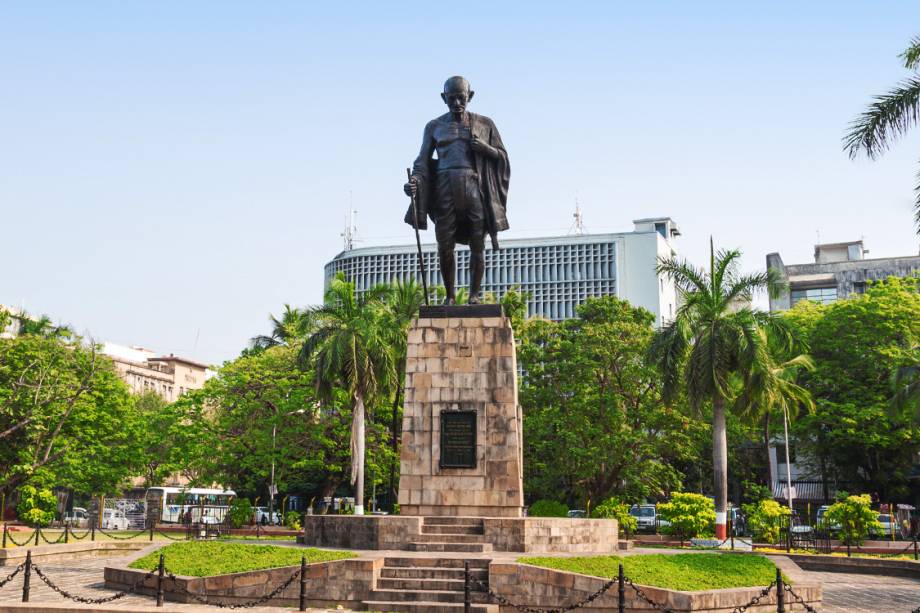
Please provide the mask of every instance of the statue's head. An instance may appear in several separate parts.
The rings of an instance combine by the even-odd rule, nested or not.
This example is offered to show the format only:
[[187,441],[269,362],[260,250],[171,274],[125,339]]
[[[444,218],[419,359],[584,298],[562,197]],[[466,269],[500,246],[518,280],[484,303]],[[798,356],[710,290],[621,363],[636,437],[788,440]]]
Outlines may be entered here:
[[469,82],[462,76],[453,76],[444,83],[444,88],[441,97],[451,112],[459,114],[464,112],[469,101],[473,98],[474,92],[471,90]]

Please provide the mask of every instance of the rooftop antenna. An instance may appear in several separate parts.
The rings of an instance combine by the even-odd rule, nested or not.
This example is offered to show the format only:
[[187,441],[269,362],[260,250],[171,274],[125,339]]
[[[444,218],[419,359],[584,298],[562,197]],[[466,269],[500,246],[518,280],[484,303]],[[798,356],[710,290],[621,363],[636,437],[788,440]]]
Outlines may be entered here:
[[585,227],[583,222],[583,218],[578,199],[578,193],[576,189],[575,202],[575,211],[573,215],[574,221],[569,230],[568,234],[582,235],[585,234]]
[[357,212],[353,207],[353,198],[352,191],[349,189],[349,209],[346,215],[345,222],[345,230],[341,235],[344,241],[344,249],[347,251],[354,249],[354,245],[358,241],[357,234],[356,216]]

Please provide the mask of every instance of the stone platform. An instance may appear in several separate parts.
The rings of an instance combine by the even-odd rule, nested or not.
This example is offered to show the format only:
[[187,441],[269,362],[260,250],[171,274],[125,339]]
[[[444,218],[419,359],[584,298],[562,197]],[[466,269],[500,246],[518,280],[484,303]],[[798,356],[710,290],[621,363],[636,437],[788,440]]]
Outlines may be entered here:
[[366,550],[390,550],[475,553],[504,552],[593,554],[615,554],[618,549],[617,521],[611,519],[553,518],[522,517],[516,518],[487,517],[314,515],[305,517],[303,534],[297,538],[299,543],[311,546]]

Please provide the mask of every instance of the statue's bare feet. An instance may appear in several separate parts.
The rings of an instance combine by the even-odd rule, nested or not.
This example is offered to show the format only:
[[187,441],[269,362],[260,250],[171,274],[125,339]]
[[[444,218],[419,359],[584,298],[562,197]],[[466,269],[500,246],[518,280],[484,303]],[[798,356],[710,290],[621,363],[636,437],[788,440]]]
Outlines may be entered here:
[[477,295],[471,295],[468,301],[468,303],[472,305],[479,304],[480,304],[481,301],[479,296]]

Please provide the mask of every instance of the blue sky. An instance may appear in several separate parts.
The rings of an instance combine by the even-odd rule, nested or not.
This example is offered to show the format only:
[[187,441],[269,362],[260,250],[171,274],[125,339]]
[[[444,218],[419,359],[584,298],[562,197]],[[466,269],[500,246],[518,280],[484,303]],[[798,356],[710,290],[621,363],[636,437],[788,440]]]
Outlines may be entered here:
[[814,243],[864,238],[873,257],[918,253],[911,211],[920,136],[907,137],[877,162],[848,160],[839,145],[847,124],[871,99],[907,75],[896,56],[920,30],[920,7],[914,2],[526,2],[92,2],[0,2],[0,302],[50,315],[98,338],[216,362],[233,357],[285,302],[301,305],[321,300],[323,264],[341,250],[341,233],[351,193],[363,246],[412,242],[411,229],[400,221],[407,203],[400,190],[426,121],[443,112],[439,87],[450,74],[467,75],[477,93],[470,109],[494,118],[510,153],[509,237],[567,233],[577,191],[589,232],[630,230],[634,218],[669,214],[681,225],[680,253],[702,263],[712,234],[718,245],[742,248],[747,269],[763,268],[765,253],[778,250],[787,262],[810,261]]

